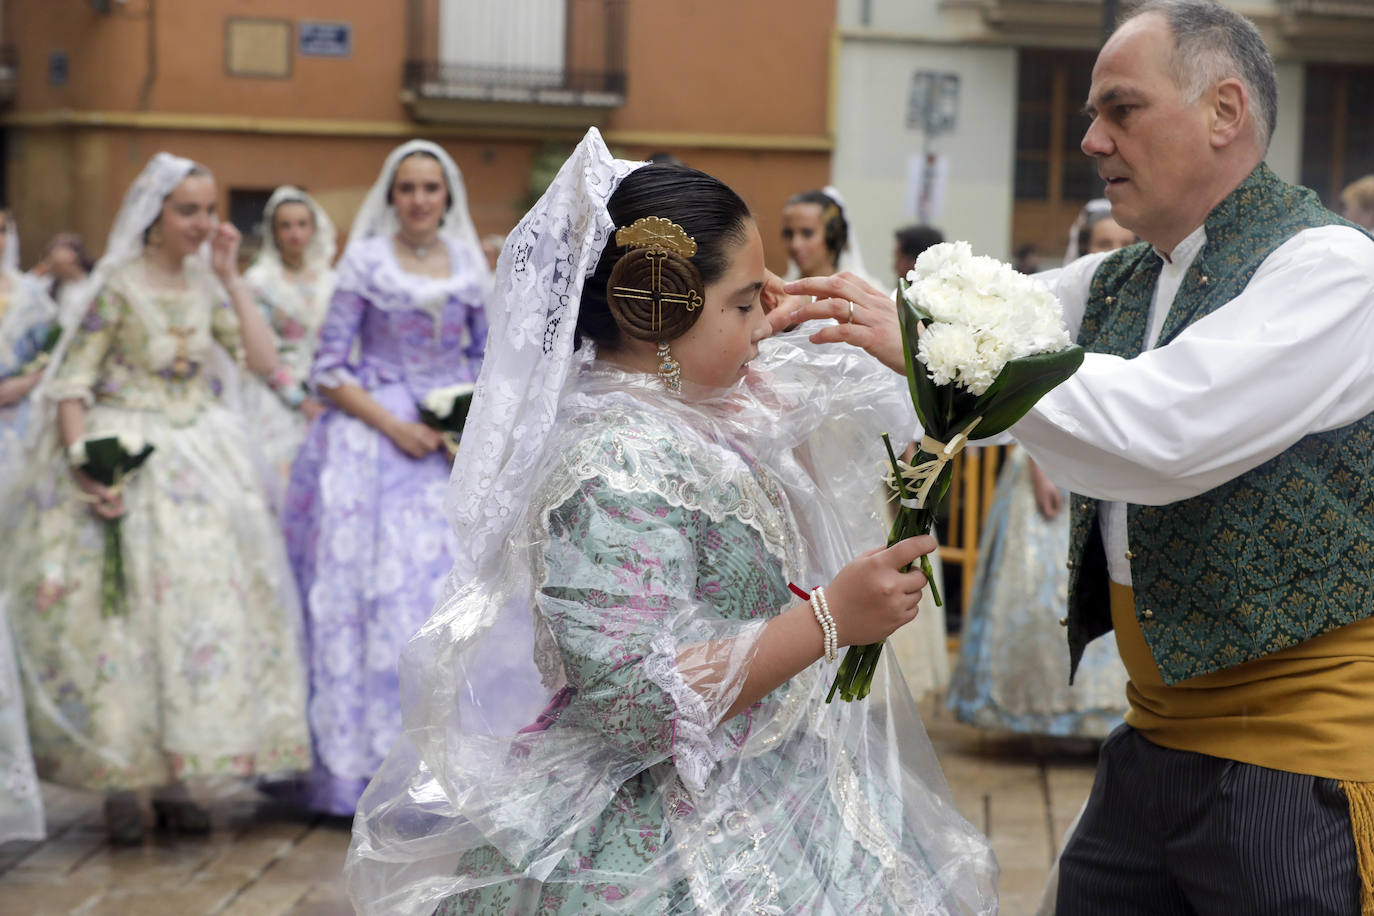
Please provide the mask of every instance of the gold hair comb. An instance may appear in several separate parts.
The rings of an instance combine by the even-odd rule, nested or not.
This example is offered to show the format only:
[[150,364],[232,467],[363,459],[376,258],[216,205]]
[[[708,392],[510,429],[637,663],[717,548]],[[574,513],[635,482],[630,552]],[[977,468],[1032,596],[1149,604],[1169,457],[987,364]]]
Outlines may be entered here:
[[621,246],[632,248],[656,248],[674,253],[684,258],[691,258],[697,253],[697,244],[685,231],[682,227],[662,217],[645,217],[637,220],[629,226],[616,231],[616,243]]

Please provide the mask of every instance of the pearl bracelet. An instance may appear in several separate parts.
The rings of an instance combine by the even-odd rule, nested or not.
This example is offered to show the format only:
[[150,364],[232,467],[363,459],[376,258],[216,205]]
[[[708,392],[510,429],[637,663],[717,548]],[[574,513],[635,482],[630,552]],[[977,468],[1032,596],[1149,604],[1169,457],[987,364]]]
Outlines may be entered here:
[[838,658],[838,644],[836,627],[828,608],[828,604],[822,588],[818,586],[811,592],[810,603],[814,614],[823,632],[824,658],[829,662],[835,662]]

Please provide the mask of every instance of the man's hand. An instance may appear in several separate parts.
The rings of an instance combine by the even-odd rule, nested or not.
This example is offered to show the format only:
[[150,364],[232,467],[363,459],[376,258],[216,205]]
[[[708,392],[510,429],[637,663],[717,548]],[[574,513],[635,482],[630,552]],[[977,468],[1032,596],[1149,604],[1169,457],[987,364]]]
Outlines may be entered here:
[[[819,328],[809,337],[813,343],[846,343],[864,350],[895,372],[905,374],[905,359],[895,303],[892,298],[852,273],[845,272],[828,277],[806,278],[785,284],[784,292],[792,297],[791,302],[795,306],[785,318],[791,323],[830,318],[840,323]],[[814,301],[806,301],[805,297],[814,297]]]
[[1059,487],[1050,480],[1034,461],[1029,461],[1030,476],[1037,507],[1041,515],[1047,520],[1052,520],[1058,517],[1063,507],[1063,496]]

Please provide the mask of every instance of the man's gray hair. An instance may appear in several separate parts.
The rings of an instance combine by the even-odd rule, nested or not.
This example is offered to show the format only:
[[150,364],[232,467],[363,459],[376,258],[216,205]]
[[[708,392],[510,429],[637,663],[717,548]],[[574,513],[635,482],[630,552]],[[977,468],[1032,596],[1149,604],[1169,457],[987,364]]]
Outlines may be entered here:
[[1277,88],[1274,62],[1258,30],[1252,22],[1214,0],[1146,0],[1131,12],[1126,21],[1148,13],[1159,13],[1165,18],[1173,34],[1175,46],[1171,62],[1172,77],[1187,103],[1195,102],[1217,82],[1236,77],[1245,87],[1249,99],[1255,138],[1266,152],[1274,132],[1277,106]]

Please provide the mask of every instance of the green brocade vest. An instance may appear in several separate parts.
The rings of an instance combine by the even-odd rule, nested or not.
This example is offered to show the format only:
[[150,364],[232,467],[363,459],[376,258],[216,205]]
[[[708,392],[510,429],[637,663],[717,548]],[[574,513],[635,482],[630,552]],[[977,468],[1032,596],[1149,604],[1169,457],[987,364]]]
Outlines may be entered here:
[[[1273,459],[1197,497],[1161,506],[1128,505],[1127,525],[1136,617],[1166,685],[1260,658],[1374,614],[1374,417],[1373,413],[1346,427],[1305,437]],[[1312,191],[1282,182],[1263,163],[1205,219],[1206,243],[1186,274],[1160,333],[1159,347],[1242,292],[1262,262],[1284,242],[1305,229],[1345,222],[1322,206]],[[1139,243],[1111,254],[1095,272],[1078,341],[1088,351],[1133,358],[1142,353],[1150,304],[1162,263],[1148,244]],[[1073,671],[1089,641],[1111,630],[1106,559],[1098,522],[1098,501],[1072,496],[1068,635]],[[1293,302],[1293,321],[1302,321],[1301,301]]]

